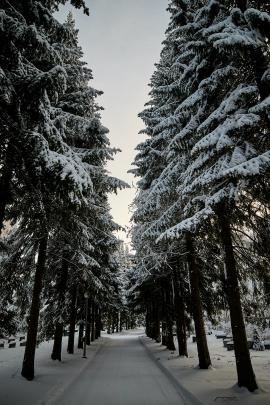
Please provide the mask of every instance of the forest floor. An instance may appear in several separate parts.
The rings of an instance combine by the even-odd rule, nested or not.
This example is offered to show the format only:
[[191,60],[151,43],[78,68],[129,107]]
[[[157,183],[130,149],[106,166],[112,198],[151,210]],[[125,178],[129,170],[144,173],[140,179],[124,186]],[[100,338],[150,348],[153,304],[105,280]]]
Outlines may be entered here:
[[198,367],[198,361],[196,343],[191,343],[191,337],[188,341],[188,348],[189,358],[179,357],[176,352],[171,352],[164,347],[145,336],[141,338],[144,344],[154,357],[156,361],[166,368],[185,389],[189,391],[203,403],[209,405],[219,404],[270,405],[270,350],[260,351],[250,350],[251,359],[260,389],[254,393],[250,393],[245,389],[240,389],[236,384],[236,373],[234,351],[228,351],[224,348],[222,339],[216,339],[215,334],[207,336],[212,363],[212,368],[208,370],[200,370]]

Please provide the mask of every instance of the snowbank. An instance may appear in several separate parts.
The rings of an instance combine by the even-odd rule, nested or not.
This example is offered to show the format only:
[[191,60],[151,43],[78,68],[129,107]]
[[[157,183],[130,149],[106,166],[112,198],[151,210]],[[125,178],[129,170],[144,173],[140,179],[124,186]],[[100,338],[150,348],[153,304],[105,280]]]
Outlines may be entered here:
[[25,347],[21,347],[0,349],[0,379],[1,383],[0,396],[0,405],[51,405],[57,398],[84,370],[107,340],[104,336],[87,347],[87,359],[82,359],[82,350],[76,349],[73,355],[69,355],[66,351],[67,343],[67,337],[63,337],[63,349],[62,362],[56,361],[52,361],[50,357],[52,349],[52,342],[44,342],[38,347],[36,352],[35,379],[32,381],[26,381],[20,374]]
[[234,351],[228,351],[223,346],[223,339],[217,339],[214,334],[207,336],[212,363],[212,368],[208,370],[202,370],[198,369],[198,361],[196,343],[191,343],[191,337],[188,341],[188,348],[189,358],[186,358],[177,356],[177,351],[171,352],[164,347],[147,337],[142,337],[143,341],[155,356],[156,360],[166,367],[181,384],[197,398],[207,405],[220,404],[233,404],[237,403],[247,405],[265,405],[270,404],[270,350],[262,351],[263,352],[250,350],[252,362],[260,389],[253,393],[248,392],[246,389],[240,389],[236,384],[236,373]]

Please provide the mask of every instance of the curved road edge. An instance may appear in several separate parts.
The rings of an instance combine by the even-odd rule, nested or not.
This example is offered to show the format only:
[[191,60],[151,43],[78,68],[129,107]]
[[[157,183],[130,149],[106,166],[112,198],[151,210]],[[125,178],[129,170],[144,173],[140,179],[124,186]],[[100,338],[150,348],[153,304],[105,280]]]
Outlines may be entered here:
[[202,402],[197,398],[180,383],[179,381],[168,368],[163,365],[155,356],[144,341],[143,336],[140,336],[139,339],[140,342],[145,349],[148,355],[151,359],[157,366],[165,375],[174,387],[186,405],[204,405],[204,403]]

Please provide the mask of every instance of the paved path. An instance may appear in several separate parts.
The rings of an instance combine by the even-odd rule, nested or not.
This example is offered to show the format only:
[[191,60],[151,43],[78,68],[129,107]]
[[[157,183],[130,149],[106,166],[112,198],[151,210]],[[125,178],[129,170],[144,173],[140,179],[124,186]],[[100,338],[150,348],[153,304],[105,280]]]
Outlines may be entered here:
[[176,390],[169,380],[150,358],[139,340],[138,335],[133,334],[114,337],[104,346],[85,370],[74,382],[57,401],[57,405],[183,405],[183,402]]

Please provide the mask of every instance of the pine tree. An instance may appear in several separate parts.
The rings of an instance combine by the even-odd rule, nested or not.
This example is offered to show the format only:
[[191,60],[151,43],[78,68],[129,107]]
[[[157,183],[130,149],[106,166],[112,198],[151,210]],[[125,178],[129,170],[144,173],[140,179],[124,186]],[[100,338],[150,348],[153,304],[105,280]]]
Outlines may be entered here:
[[[84,278],[91,289],[91,296],[95,295],[100,286],[99,263],[100,258],[95,251],[94,241],[97,236],[97,229],[104,227],[104,221],[111,222],[107,213],[107,193],[128,186],[123,182],[108,176],[104,168],[107,160],[112,158],[117,149],[111,149],[106,135],[108,130],[101,125],[99,113],[100,108],[96,103],[95,98],[102,93],[88,86],[89,79],[92,79],[92,73],[81,59],[83,55],[82,51],[78,44],[77,32],[71,14],[69,14],[65,27],[69,34],[58,48],[61,55],[67,75],[67,88],[65,94],[60,97],[55,109],[55,124],[64,134],[67,143],[80,158],[83,166],[93,180],[92,184],[91,195],[82,201],[78,208],[66,203],[61,210],[62,214],[58,219],[58,226],[51,238],[52,250],[48,253],[54,257],[55,250],[63,251],[59,267],[53,277],[56,281],[56,296],[52,301],[48,313],[54,313],[55,325],[54,346],[51,358],[61,360],[61,353],[63,329],[64,325],[67,320],[65,297],[67,290],[68,280],[71,276],[76,283],[83,284]],[[81,270],[81,277],[73,277],[71,273],[78,273],[73,263]],[[92,299],[91,303],[93,315],[97,310]],[[88,343],[90,343],[90,332],[89,325],[87,325]],[[56,271],[54,259],[51,264],[52,272]],[[94,328],[94,322],[92,317],[92,331]],[[46,329],[51,327],[49,322]],[[113,225],[113,230],[118,227]],[[106,246],[105,251],[109,250]],[[68,258],[64,259],[67,254]]]
[[[93,184],[88,166],[83,161],[83,156],[75,150],[73,146],[66,142],[67,136],[59,126],[59,98],[66,92],[67,75],[61,55],[63,54],[63,38],[70,36],[68,29],[56,21],[51,13],[57,6],[58,2],[29,2],[25,4],[15,1],[11,3],[3,2],[2,13],[1,36],[5,43],[2,53],[3,62],[2,71],[3,85],[5,89],[5,96],[1,101],[1,112],[8,125],[4,126],[1,156],[2,160],[1,173],[2,196],[1,205],[1,228],[5,217],[24,224],[25,234],[32,238],[38,256],[31,307],[26,350],[22,373],[28,380],[34,377],[34,360],[40,302],[47,253],[48,237],[63,208],[68,205],[80,207],[92,192]],[[81,1],[72,1],[77,8],[85,4]],[[113,188],[118,182],[112,178]],[[40,242],[38,247],[34,240]],[[95,126],[100,127],[97,121]]]
[[[201,114],[199,123],[193,128],[191,158],[188,166],[181,176],[183,180],[178,192],[184,204],[185,219],[164,233],[170,238],[176,238],[184,232],[198,232],[204,221],[211,217],[218,226],[218,233],[224,256],[226,275],[226,291],[230,309],[238,375],[238,384],[252,391],[257,387],[248,351],[240,297],[239,277],[232,240],[232,224],[235,220],[236,207],[241,210],[241,200],[245,199],[253,180],[264,176],[269,169],[269,144],[265,142],[268,126],[267,107],[268,103],[267,78],[269,63],[267,56],[269,52],[263,22],[259,31],[258,21],[268,21],[267,14],[252,9],[246,10],[242,1],[241,8],[230,11],[221,7],[211,25],[205,27],[201,26],[198,35],[201,45],[193,49],[200,58],[205,60],[207,74],[199,79],[197,88],[191,96],[179,106],[178,113],[186,114],[187,109],[194,117],[197,111]],[[254,67],[254,60],[263,62]],[[266,79],[266,84],[262,92],[262,83]],[[226,78],[226,82],[220,82],[221,77]]]
[[[165,262],[170,262],[170,255],[174,255],[179,247],[167,244],[163,241],[156,244],[156,240],[175,218],[181,219],[181,210],[176,191],[178,186],[179,174],[185,170],[188,162],[190,147],[185,140],[185,134],[180,139],[179,134],[182,128],[187,136],[191,133],[199,118],[198,114],[188,120],[188,116],[179,117],[177,113],[179,107],[190,94],[195,86],[193,74],[203,70],[204,66],[191,48],[187,45],[193,38],[199,27],[195,19],[196,2],[177,2],[171,2],[169,9],[172,15],[168,31],[164,49],[161,55],[161,62],[157,74],[162,75],[163,83],[159,84],[157,80],[153,81],[152,99],[151,103],[157,104],[157,109],[147,111],[141,116],[152,129],[152,134],[148,129],[147,134],[151,135],[152,139],[146,141],[144,154],[139,154],[135,162],[140,167],[135,174],[142,175],[143,164],[147,169],[146,174],[139,183],[139,188],[150,174],[155,177],[148,187],[147,191],[142,191],[135,202],[137,210],[134,217],[137,222],[140,217],[143,224],[138,239],[147,240],[147,244],[152,238],[151,251],[159,250],[166,257]],[[186,257],[189,267],[193,269],[190,273],[191,279],[193,285],[192,289],[193,297],[197,303],[194,307],[194,318],[197,326],[199,361],[201,368],[208,368],[211,363],[207,346],[203,323],[203,312],[199,288],[199,272],[195,257],[189,253]],[[149,161],[154,151],[162,164],[159,169],[157,157],[153,162],[154,168],[151,172]],[[191,236],[187,235],[188,242],[186,246],[194,252]],[[146,254],[140,251],[136,245],[138,257]],[[147,217],[147,222],[143,219]]]

